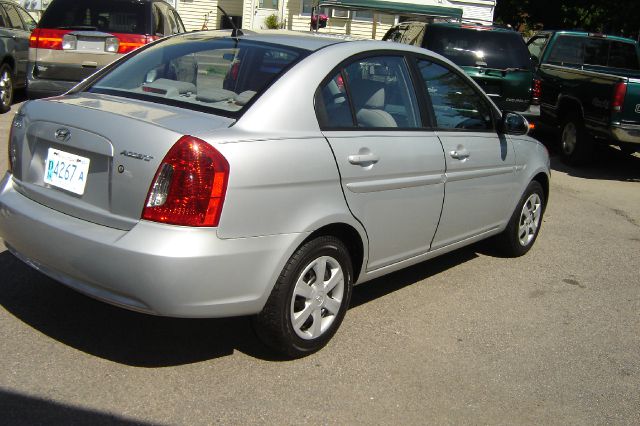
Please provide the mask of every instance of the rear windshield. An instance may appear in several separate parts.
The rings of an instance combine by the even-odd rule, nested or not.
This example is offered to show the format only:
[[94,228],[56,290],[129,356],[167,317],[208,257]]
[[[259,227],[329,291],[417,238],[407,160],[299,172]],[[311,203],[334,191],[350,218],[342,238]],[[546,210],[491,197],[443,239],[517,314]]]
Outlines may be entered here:
[[532,67],[528,50],[521,36],[515,32],[509,32],[434,26],[428,26],[425,37],[425,47],[448,58],[459,66],[469,66],[502,69],[514,68],[519,69],[528,69]]
[[204,38],[200,36],[185,35],[170,38],[142,50],[114,68],[89,88],[90,92],[111,94],[212,112],[229,117],[237,117],[247,105],[253,102],[265,89],[291,66],[309,53],[303,50],[260,42],[227,38]]
[[589,65],[634,70],[640,70],[640,63],[636,45],[632,43],[600,38],[573,36],[558,36],[547,62],[558,64],[577,65]]
[[148,3],[132,0],[55,0],[47,8],[39,24],[40,28],[54,29],[59,28],[102,31],[112,33],[146,34],[150,34],[150,15],[147,11]]

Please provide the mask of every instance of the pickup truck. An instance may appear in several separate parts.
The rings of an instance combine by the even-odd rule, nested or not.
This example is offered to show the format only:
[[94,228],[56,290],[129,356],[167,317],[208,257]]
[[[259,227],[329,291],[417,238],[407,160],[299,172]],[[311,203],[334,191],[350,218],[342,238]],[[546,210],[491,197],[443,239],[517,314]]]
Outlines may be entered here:
[[546,31],[535,34],[529,41],[527,45],[536,69],[533,86],[534,98],[539,99],[541,112],[540,121],[559,127],[561,153],[566,163],[575,165],[583,164],[592,159],[596,143],[605,143],[619,146],[623,152],[633,153],[640,150],[640,64],[638,43],[630,39],[599,34],[571,31]]

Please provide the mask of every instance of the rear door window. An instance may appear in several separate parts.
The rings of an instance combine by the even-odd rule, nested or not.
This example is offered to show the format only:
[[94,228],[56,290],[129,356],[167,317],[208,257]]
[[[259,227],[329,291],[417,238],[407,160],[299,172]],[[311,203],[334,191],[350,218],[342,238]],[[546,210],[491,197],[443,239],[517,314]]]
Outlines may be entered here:
[[546,36],[539,36],[530,40],[527,46],[530,54],[532,58],[536,58],[540,62],[542,50],[547,43],[548,37]]
[[54,29],[58,28],[95,30],[113,33],[136,34],[150,34],[147,16],[148,3],[131,0],[112,0],[108,1],[100,0],[56,0],[48,6],[40,22],[40,28]]
[[11,28],[11,26],[9,22],[9,19],[4,9],[0,3],[0,27],[5,28]]
[[589,38],[584,40],[584,49],[583,64],[588,65],[603,66],[607,66],[609,50],[609,41],[604,39],[599,39]]
[[9,20],[10,27],[14,28],[15,29],[24,29],[22,21],[18,12],[14,6],[9,4],[5,4],[3,5],[6,10]]

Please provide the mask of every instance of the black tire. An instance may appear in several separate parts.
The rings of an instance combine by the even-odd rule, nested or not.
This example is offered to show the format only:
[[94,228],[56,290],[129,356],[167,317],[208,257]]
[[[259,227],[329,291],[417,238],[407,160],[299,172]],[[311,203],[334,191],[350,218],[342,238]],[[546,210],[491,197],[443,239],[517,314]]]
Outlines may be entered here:
[[[307,242],[297,249],[285,266],[278,279],[263,310],[252,320],[255,331],[261,341],[274,350],[290,358],[299,358],[315,352],[325,346],[338,329],[347,311],[352,291],[353,271],[349,254],[344,244],[338,239],[332,236],[322,236]],[[328,291],[316,292],[316,270],[311,265],[323,263],[330,266],[324,276],[323,285],[328,277],[339,283]],[[294,320],[296,311],[299,315],[298,325],[294,327]],[[299,295],[301,289],[310,292],[308,296]],[[337,268],[339,267],[343,277],[341,286]],[[338,312],[331,313],[329,306]],[[326,329],[322,330],[321,324],[325,324]],[[338,308],[334,302],[340,300]],[[297,283],[299,288],[294,296]],[[304,288],[308,283],[309,289]],[[319,334],[314,337],[316,330]]]
[[7,64],[2,64],[0,67],[0,113],[5,113],[9,111],[12,103],[14,95],[13,72],[12,68]]
[[[511,257],[518,257],[527,253],[533,245],[538,236],[541,225],[546,204],[543,187],[538,181],[532,181],[528,186],[513,213],[505,230],[495,238],[497,247],[504,256]],[[531,207],[537,207],[535,214],[528,214],[525,211],[525,205],[528,211],[531,211]],[[533,220],[533,223],[528,223],[527,220]],[[522,227],[526,228],[524,231]]]
[[562,120],[559,137],[560,150],[563,160],[566,164],[575,166],[582,165],[589,163],[593,158],[595,147],[595,143],[593,139],[588,133],[584,124],[584,120],[578,115],[574,113],[568,115]]

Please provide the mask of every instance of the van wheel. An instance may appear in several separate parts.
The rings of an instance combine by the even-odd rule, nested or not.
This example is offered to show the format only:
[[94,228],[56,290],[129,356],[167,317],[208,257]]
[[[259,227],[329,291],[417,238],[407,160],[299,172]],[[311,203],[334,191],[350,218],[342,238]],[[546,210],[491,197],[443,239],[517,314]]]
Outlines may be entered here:
[[0,65],[0,113],[4,113],[10,110],[11,105],[13,101],[13,94],[14,90],[13,83],[12,71],[11,67],[7,64]]
[[560,132],[560,147],[563,160],[566,164],[573,165],[582,165],[587,163],[592,160],[595,144],[593,139],[586,130],[583,119],[575,114],[571,114],[562,121]]
[[545,205],[544,191],[540,183],[536,181],[531,181],[511,217],[506,229],[496,237],[496,243],[499,249],[505,256],[512,257],[522,256],[528,252],[537,238],[542,222]]
[[352,265],[348,251],[340,240],[332,236],[323,236],[310,241],[301,246],[288,261],[278,279],[264,308],[253,320],[254,329],[261,340],[268,346],[287,357],[296,358],[310,354],[324,347],[335,333],[343,320],[349,304],[352,290]]

